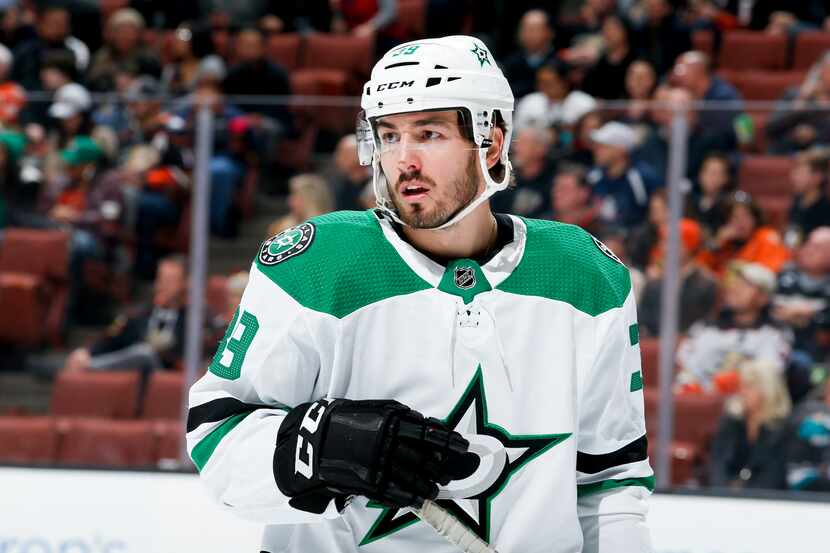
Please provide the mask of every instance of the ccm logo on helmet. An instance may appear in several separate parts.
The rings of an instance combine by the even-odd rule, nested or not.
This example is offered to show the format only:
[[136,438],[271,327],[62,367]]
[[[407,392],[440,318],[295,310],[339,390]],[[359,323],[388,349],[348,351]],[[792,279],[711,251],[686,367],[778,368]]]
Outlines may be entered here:
[[395,82],[383,83],[379,84],[376,89],[379,93],[381,91],[414,86],[414,81],[393,81]]

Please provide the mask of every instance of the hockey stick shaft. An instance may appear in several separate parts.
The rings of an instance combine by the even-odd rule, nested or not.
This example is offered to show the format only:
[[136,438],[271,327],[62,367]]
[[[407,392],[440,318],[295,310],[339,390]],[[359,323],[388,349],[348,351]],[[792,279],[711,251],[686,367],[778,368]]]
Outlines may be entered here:
[[465,553],[499,553],[462,523],[453,515],[431,500],[425,500],[420,508],[414,509],[414,513],[448,541],[458,547]]

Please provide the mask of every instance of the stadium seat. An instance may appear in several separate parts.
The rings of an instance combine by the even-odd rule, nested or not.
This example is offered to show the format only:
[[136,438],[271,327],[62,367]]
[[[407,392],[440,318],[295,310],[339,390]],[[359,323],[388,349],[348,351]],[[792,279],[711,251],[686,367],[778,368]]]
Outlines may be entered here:
[[789,195],[762,196],[757,197],[757,201],[766,219],[766,224],[782,232],[788,223],[789,212],[792,205],[793,198]]
[[720,50],[717,59],[719,68],[741,70],[751,69],[768,70],[781,70],[787,68],[788,50],[787,36],[772,35],[762,32],[736,30],[724,33]]
[[796,36],[794,49],[793,64],[793,68],[799,70],[808,70],[825,52],[830,51],[830,33],[824,32],[811,31],[809,32],[801,32]]
[[61,230],[50,230],[9,228],[4,231],[4,237],[0,245],[0,272],[22,273],[38,277],[46,299],[47,310],[41,315],[40,323],[43,327],[42,336],[50,341],[54,347],[61,344],[68,299],[69,245],[69,234]]
[[424,36],[426,27],[426,0],[398,0],[397,21],[404,29],[408,37],[412,39],[416,39]]
[[156,461],[156,438],[152,422],[146,421],[121,421],[91,418],[71,418],[58,420],[58,427],[62,435],[58,450],[57,459],[59,463],[77,466],[84,466],[130,468],[144,468],[154,466]]
[[40,345],[44,337],[44,328],[43,321],[47,318],[48,308],[48,298],[41,277],[29,274],[0,272],[0,303],[3,307],[0,311],[0,342],[28,347]]
[[659,386],[659,338],[641,338],[640,343],[641,361],[644,385],[646,388]]
[[713,31],[706,29],[701,29],[693,32],[691,37],[694,50],[702,52],[706,54],[711,58],[714,54],[714,35]]
[[290,72],[298,67],[302,45],[302,38],[300,34],[296,33],[287,33],[268,36],[265,44],[266,58],[270,61],[278,64],[285,70]]
[[319,130],[317,126],[311,122],[299,126],[301,129],[299,138],[281,140],[277,147],[277,154],[276,158],[280,166],[298,172],[307,171],[309,168],[315,144]]
[[[294,71],[291,75],[292,90],[302,95],[335,96],[345,96],[355,92],[349,82],[355,82],[346,71],[335,69],[301,69]],[[308,118],[313,126],[339,134],[353,131],[359,106],[355,104],[342,106],[336,105],[308,106],[296,106],[295,110],[303,117]]]
[[751,145],[751,151],[759,153],[765,153],[767,150],[768,142],[766,134],[766,127],[769,116],[769,111],[749,111],[747,115],[752,119],[754,131],[753,141]]
[[324,33],[312,33],[307,36],[301,57],[300,68],[332,69],[345,70],[361,78],[361,88],[362,82],[370,73],[373,54],[373,39],[369,37],[358,37],[350,35],[340,35]]
[[141,413],[141,419],[167,419],[176,420],[182,418],[182,403],[184,383],[184,374],[177,372],[155,372],[150,376],[143,399]]
[[794,161],[786,156],[749,155],[744,157],[740,164],[738,175],[738,187],[753,196],[756,200],[763,196],[789,197],[792,193],[790,178],[790,172]]
[[156,441],[156,462],[161,463],[168,462],[172,460],[178,460],[185,435],[185,427],[183,422],[179,421],[158,421],[153,425]]
[[717,73],[733,84],[747,101],[772,101],[781,99],[788,89],[800,86],[806,75],[804,71],[769,71],[748,70],[744,71],[721,71]]
[[3,416],[0,420],[0,463],[50,464],[55,462],[58,444],[58,436],[54,421],[51,417],[37,417]]
[[120,371],[116,372],[88,372],[60,373],[53,386],[50,409],[52,414],[62,416],[91,416],[118,419],[134,418],[137,412],[140,377],[138,371]]

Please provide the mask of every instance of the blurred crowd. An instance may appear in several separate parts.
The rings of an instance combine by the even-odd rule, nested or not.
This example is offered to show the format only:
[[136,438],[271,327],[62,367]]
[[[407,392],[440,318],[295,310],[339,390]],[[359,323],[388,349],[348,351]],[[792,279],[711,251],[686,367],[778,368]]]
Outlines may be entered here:
[[[188,207],[195,166],[195,119],[200,107],[210,107],[215,127],[210,160],[210,232],[233,241],[251,208],[251,189],[286,197],[287,210],[268,227],[269,236],[333,209],[365,209],[373,207],[370,168],[359,165],[354,134],[311,135],[312,162],[285,167],[285,153],[308,138],[308,111],[266,99],[288,97],[302,81],[273,48],[281,37],[321,34],[371,41],[374,58],[403,40],[462,32],[479,36],[491,47],[516,94],[512,153],[516,185],[492,198],[493,210],[578,224],[603,240],[630,268],[639,306],[640,340],[656,341],[660,334],[661,298],[669,220],[667,185],[673,115],[683,110],[688,124],[681,244],[680,334],[673,387],[677,397],[716,396],[722,399],[723,417],[707,436],[690,481],[719,486],[830,490],[830,124],[830,51],[817,57],[763,117],[748,107],[743,92],[717,64],[721,45],[736,31],[795,41],[801,33],[830,33],[830,7],[822,0],[573,0],[553,10],[544,2],[413,0],[219,1],[179,2],[110,0],[99,2],[2,2],[0,24],[0,269],[3,249],[19,229],[63,231],[67,237],[67,324],[84,323],[100,302],[121,306],[113,322],[85,346],[68,352],[58,347],[31,369],[46,374],[139,369],[146,372],[180,367],[186,302]],[[208,355],[232,317],[247,276],[243,271],[214,281],[205,351]],[[745,176],[749,157],[786,155],[784,169],[756,181]],[[152,282],[152,291],[137,298],[129,292],[140,281]],[[772,180],[773,199],[759,183]],[[657,381],[645,373],[647,387]]]

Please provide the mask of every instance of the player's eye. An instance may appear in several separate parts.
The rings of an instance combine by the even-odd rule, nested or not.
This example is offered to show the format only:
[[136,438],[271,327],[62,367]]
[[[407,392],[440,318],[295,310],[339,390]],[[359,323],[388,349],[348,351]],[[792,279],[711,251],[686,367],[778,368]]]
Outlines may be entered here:
[[426,130],[422,132],[422,140],[437,140],[443,138],[443,136],[440,132],[432,130]]
[[399,142],[399,137],[398,133],[392,132],[384,132],[380,134],[380,140],[382,144],[394,144]]

